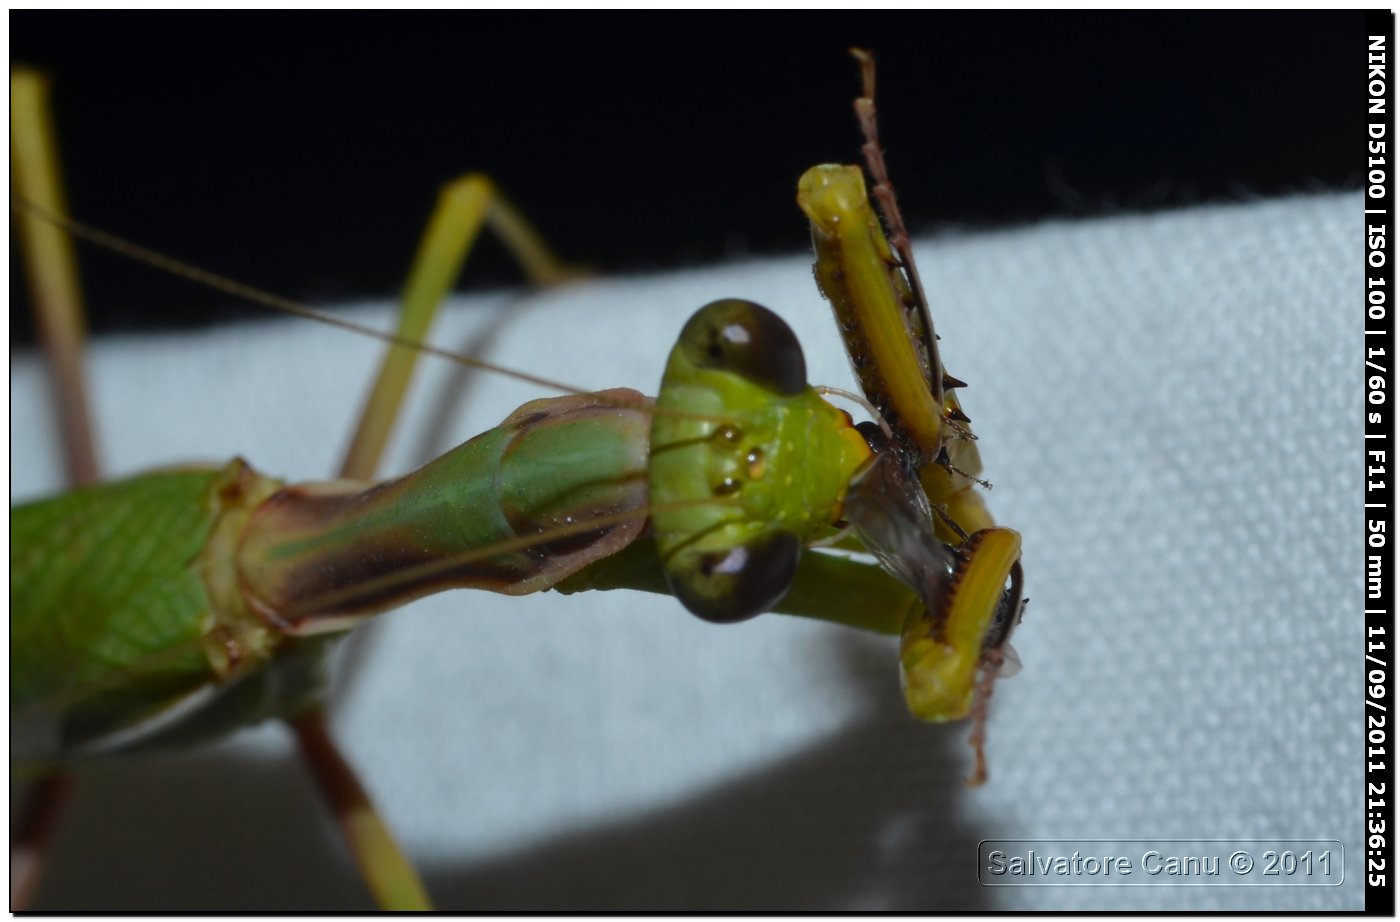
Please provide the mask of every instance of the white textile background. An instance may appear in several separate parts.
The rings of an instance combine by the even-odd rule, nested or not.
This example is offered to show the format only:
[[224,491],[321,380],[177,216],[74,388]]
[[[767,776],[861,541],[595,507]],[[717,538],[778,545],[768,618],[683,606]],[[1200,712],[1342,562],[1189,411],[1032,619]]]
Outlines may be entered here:
[[[1025,669],[998,689],[990,731],[991,783],[968,792],[966,729],[921,726],[902,712],[893,641],[775,615],[726,629],[697,622],[667,598],[619,593],[518,600],[454,593],[383,618],[346,652],[334,714],[339,735],[445,908],[1358,909],[1362,904],[1360,325],[1362,214],[1357,194],[1330,194],[937,238],[918,249],[948,368],[969,383],[964,403],[980,436],[995,514],[1024,535],[1029,610],[1016,642]],[[367,902],[279,728],[266,726],[208,751],[100,771],[82,784],[41,905],[52,908],[358,908]],[[377,347],[333,330],[272,321],[231,331],[105,340],[94,353],[95,392],[107,465],[115,476],[174,461],[245,456],[268,473],[309,480],[332,470]],[[629,385],[653,393],[669,344],[692,309],[716,297],[743,296],[772,306],[798,329],[815,382],[849,386],[850,376],[805,256],[656,277],[605,280],[542,295],[482,297],[458,303],[437,341],[586,387]],[[976,844],[983,838],[1337,839],[1346,844],[1346,882],[1337,888],[981,888],[975,877]],[[499,419],[539,389],[429,364],[387,468],[403,470]],[[12,500],[57,487],[57,468],[36,361],[21,355],[12,362]]]

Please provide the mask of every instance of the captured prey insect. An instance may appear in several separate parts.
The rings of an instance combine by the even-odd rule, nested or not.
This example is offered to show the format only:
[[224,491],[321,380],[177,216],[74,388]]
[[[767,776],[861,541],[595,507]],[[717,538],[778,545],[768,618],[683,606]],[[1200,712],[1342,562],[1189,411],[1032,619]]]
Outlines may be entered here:
[[[631,588],[670,593],[707,621],[738,621],[765,611],[784,611],[901,635],[901,661],[909,707],[926,720],[952,720],[982,710],[1020,611],[1019,535],[993,525],[976,487],[980,466],[973,438],[946,371],[874,136],[873,65],[866,59],[861,112],[876,195],[894,239],[887,243],[857,167],[815,167],[799,183],[799,202],[811,220],[821,289],[832,302],[876,421],[857,427],[807,383],[801,347],[783,320],[752,302],[729,298],[703,307],[684,327],[653,402],[623,389],[531,401],[481,435],[405,478],[369,485],[386,425],[374,414],[342,481],[287,486],[236,459],[221,467],[149,474],[12,509],[12,754],[49,768],[200,740],[271,715],[291,721],[313,766],[329,744],[319,723],[319,660],[327,643],[356,623],[425,593],[461,586],[510,593]],[[363,834],[367,799],[336,806],[371,887],[384,905],[423,905],[425,895],[381,828]],[[527,237],[517,217],[477,199],[441,220],[470,225],[461,253],[488,211],[508,236]],[[423,256],[410,291],[445,287],[461,257]],[[391,351],[390,363],[405,363],[426,324],[414,319]],[[46,218],[101,242],[101,236],[51,214]],[[36,207],[21,205],[21,215],[44,221]]]

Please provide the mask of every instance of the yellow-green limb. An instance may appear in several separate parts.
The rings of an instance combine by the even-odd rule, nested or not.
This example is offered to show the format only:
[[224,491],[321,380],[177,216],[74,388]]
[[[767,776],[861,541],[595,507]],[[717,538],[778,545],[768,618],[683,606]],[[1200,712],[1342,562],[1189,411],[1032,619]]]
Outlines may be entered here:
[[[38,332],[44,346],[54,379],[70,483],[76,485],[97,481],[99,469],[87,401],[83,356],[86,333],[84,310],[73,243],[67,232],[30,212],[19,211],[14,214]],[[18,197],[51,212],[66,213],[54,126],[48,103],[49,87],[46,77],[25,67],[11,69],[11,138],[13,191]]]
[[559,261],[522,214],[505,200],[488,177],[473,172],[444,186],[417,251],[401,301],[396,338],[399,342],[387,351],[339,474],[347,479],[366,480],[373,477],[410,381],[419,351],[403,343],[424,341],[436,312],[459,273],[483,226],[489,226],[507,246],[533,285],[551,285],[569,278],[574,271]]
[[918,305],[870,205],[859,167],[820,165],[809,169],[799,180],[798,203],[810,220],[817,259],[815,270],[820,290],[832,305],[862,388],[891,425],[916,446],[924,463],[936,457],[945,440],[941,399],[944,386],[942,368],[933,366],[938,359],[919,349],[924,337],[921,317],[910,309]]
[[[1012,529],[996,527],[977,532],[959,551],[960,558],[942,609],[913,609],[902,633],[901,662],[906,676],[905,695],[910,711],[922,719],[933,721],[957,720],[967,716],[973,705],[978,670],[982,663],[989,633],[996,633],[1002,643],[1008,630],[992,631],[998,617],[1015,618],[1019,613],[1019,598],[1007,598],[1006,585],[1020,558],[1021,536]],[[1006,605],[1016,607],[1016,611],[1003,611]]]
[[330,737],[324,710],[314,709],[289,722],[295,733],[304,761],[315,777],[319,789],[340,826],[346,842],[376,903],[383,909],[397,911],[422,911],[434,908],[420,877],[401,849],[350,765]]
[[[94,482],[100,474],[86,393],[83,359],[86,325],[73,241],[64,230],[46,223],[31,213],[17,213],[15,219],[38,332],[48,358],[60,419],[68,481],[73,486]],[[58,160],[56,132],[49,105],[49,84],[43,74],[18,66],[11,71],[11,122],[12,178],[14,194],[51,210],[64,211],[65,199]],[[24,812],[11,840],[11,911],[26,909],[38,890],[57,831],[74,786],[73,775],[58,771],[40,777],[27,794]]]

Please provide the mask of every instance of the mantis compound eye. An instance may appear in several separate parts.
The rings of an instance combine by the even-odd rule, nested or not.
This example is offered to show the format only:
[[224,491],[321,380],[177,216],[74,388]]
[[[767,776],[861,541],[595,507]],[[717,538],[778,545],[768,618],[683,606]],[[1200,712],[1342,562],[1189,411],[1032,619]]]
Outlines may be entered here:
[[668,579],[678,599],[696,616],[714,623],[732,623],[748,619],[773,607],[786,594],[794,578],[802,546],[797,536],[789,532],[767,532],[723,551],[682,550],[670,562],[667,568]]
[[807,386],[805,361],[800,344],[788,324],[770,310],[753,302],[739,299],[726,299],[710,303],[695,313],[683,329],[679,341],[680,347],[694,367],[732,373],[781,396],[791,396],[801,393]]
[[652,530],[670,588],[689,610],[709,622],[739,621],[776,606],[791,587],[806,538],[833,523],[852,471],[869,456],[869,449],[850,426],[850,417],[826,404],[806,383],[806,363],[796,335],[780,317],[754,302],[728,298],[705,305],[688,320],[668,361],[653,415],[648,472]]

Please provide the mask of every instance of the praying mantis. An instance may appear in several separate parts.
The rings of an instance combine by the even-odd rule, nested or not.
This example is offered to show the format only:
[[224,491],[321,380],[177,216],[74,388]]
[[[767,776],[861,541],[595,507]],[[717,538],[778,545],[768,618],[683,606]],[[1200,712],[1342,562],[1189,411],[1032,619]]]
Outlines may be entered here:
[[[864,331],[862,345],[851,347],[878,422],[861,434],[831,415],[831,448],[822,450],[822,459],[848,448],[823,518],[775,544],[764,539],[739,556],[762,561],[760,585],[738,608],[687,582],[695,573],[728,575],[734,564],[733,539],[717,551],[694,540],[693,534],[713,535],[716,525],[667,522],[667,516],[728,508],[703,495],[659,499],[658,454],[694,470],[686,451],[700,442],[738,441],[753,479],[764,466],[804,468],[805,461],[779,461],[780,451],[803,444],[828,444],[812,433],[829,429],[804,417],[797,433],[758,445],[734,434],[758,424],[733,425],[731,408],[668,401],[666,386],[655,409],[633,409],[633,397],[607,396],[598,405],[608,414],[631,413],[649,421],[652,459],[650,501],[630,499],[607,503],[611,514],[639,527],[648,511],[671,590],[709,620],[733,620],[782,603],[800,543],[850,539],[850,527],[899,579],[873,582],[889,591],[875,614],[807,612],[891,632],[905,622],[904,662],[910,706],[928,718],[964,716],[972,706],[974,686],[984,698],[1002,662],[1005,638],[1020,615],[1019,537],[993,525],[976,490],[977,458],[967,420],[951,391],[962,384],[944,373],[926,306],[922,318],[913,312],[924,302],[892,198],[881,200],[896,239],[892,252],[875,226],[857,170],[825,167],[811,170],[801,182],[803,207],[813,222],[822,291],[847,314],[842,326]],[[732,299],[714,302],[729,312],[717,325],[697,315],[682,337],[699,340],[700,367],[725,342],[795,340],[780,319],[775,333],[768,318]],[[865,128],[877,188],[886,187],[873,118],[873,66],[866,57]],[[876,291],[896,325],[883,331],[855,316]],[[345,602],[331,587],[310,606],[339,617]],[[818,577],[813,590],[788,596],[813,600],[835,592],[841,581]],[[956,677],[921,687],[918,677],[951,665]],[[856,243],[842,234],[856,224],[868,250],[852,254]],[[529,405],[525,416],[553,418],[556,406]],[[281,488],[271,483],[253,488],[257,505]],[[674,563],[698,548],[700,558],[686,574]],[[774,386],[785,395],[809,393],[786,378]],[[580,533],[556,529],[550,540],[565,541]],[[250,643],[241,643],[228,661],[246,656]],[[912,511],[905,499],[927,495]],[[667,370],[667,380],[695,373]],[[907,624],[923,620],[925,630],[909,630]],[[891,328],[904,339],[890,347]],[[725,474],[719,484],[729,493],[731,477]],[[768,585],[775,570],[780,587]]]

